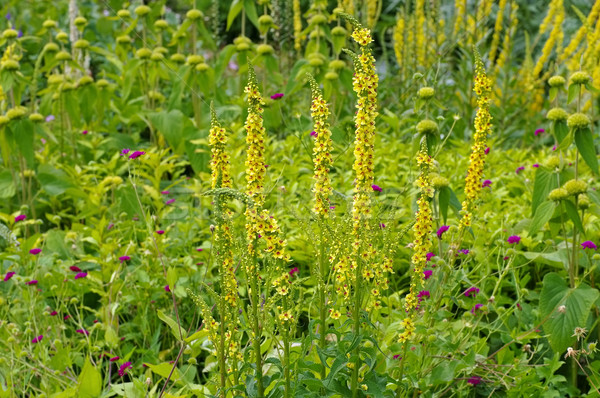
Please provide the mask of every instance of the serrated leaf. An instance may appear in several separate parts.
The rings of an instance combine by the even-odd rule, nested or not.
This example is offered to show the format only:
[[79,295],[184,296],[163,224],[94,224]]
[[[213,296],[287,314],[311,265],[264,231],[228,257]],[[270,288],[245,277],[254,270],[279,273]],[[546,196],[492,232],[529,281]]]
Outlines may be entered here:
[[[598,298],[600,294],[597,290],[586,285],[582,284],[576,288],[569,288],[565,279],[556,273],[548,273],[544,278],[542,289],[540,295],[540,304],[541,316],[548,319],[544,325],[544,330],[549,334],[548,338],[551,346],[555,352],[563,353],[569,346],[573,346],[576,340],[573,334],[576,327],[585,327],[593,304]],[[558,306],[565,306],[565,311],[558,311]]]
[[535,214],[531,224],[529,234],[532,236],[546,224],[551,218],[557,205],[554,201],[546,201],[539,205],[535,212]]
[[574,132],[575,140],[576,145],[582,157],[586,163],[595,174],[599,174],[598,167],[598,161],[592,133],[589,128],[585,128]]

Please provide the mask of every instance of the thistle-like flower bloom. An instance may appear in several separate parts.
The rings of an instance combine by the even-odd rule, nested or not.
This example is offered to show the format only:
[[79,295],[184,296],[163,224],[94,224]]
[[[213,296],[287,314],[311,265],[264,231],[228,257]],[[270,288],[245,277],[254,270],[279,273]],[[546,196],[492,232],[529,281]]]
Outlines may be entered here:
[[465,199],[462,204],[462,216],[459,226],[459,236],[462,236],[463,230],[471,225],[472,214],[476,207],[476,201],[480,194],[482,187],[481,181],[483,174],[485,159],[485,153],[487,146],[487,137],[491,130],[491,116],[489,110],[491,83],[485,72],[484,65],[477,50],[475,50],[476,65],[474,90],[478,96],[477,100],[478,108],[474,123],[475,127],[474,140],[465,185]]
[[225,149],[227,142],[226,130],[222,128],[218,120],[212,102],[211,104],[211,128],[209,132],[209,143],[211,147],[211,160],[210,164],[211,172],[211,186],[213,189],[218,187],[227,188],[232,188],[232,182],[230,172],[230,159]]
[[412,258],[413,270],[411,277],[410,289],[405,299],[405,309],[407,316],[402,322],[404,330],[399,337],[399,341],[403,343],[409,340],[413,335],[415,328],[414,323],[415,313],[418,303],[418,295],[419,289],[423,284],[425,277],[424,269],[430,258],[429,251],[432,245],[431,238],[431,234],[433,230],[433,223],[432,210],[430,205],[430,201],[434,194],[434,190],[431,184],[430,172],[433,165],[433,158],[428,155],[427,150],[426,142],[422,140],[421,149],[416,159],[421,171],[417,181],[421,191],[418,201],[418,210],[416,214],[416,221],[413,227],[414,238],[413,243],[413,254]]
[[327,104],[324,99],[321,91],[313,77],[309,76],[312,94],[311,115],[314,122],[314,131],[315,142],[313,150],[314,175],[315,183],[313,190],[315,197],[314,213],[327,218],[330,207],[329,197],[332,190],[329,173],[332,162],[332,158],[331,153],[333,148],[329,126],[328,118],[330,112]]

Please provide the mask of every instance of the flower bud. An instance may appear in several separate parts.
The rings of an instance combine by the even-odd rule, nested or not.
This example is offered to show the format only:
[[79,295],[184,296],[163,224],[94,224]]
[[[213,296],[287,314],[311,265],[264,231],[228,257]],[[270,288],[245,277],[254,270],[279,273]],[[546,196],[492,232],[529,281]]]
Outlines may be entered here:
[[434,88],[430,87],[422,87],[418,92],[418,97],[422,99],[427,100],[433,97],[435,93],[435,92]]
[[574,129],[579,129],[587,127],[590,125],[590,120],[588,116],[582,113],[576,113],[569,116],[569,117],[567,121],[567,126]]
[[203,17],[203,13],[200,10],[196,9],[190,9],[186,14],[186,18],[190,19],[190,20],[194,21]]
[[551,87],[563,87],[566,81],[565,82],[565,78],[559,75],[557,75],[549,78],[548,83]]
[[139,5],[141,6],[136,7],[134,11],[134,13],[140,17],[144,17],[145,16],[151,12],[151,8],[149,6],[143,5]]
[[570,83],[575,84],[579,84],[584,85],[590,82],[590,75],[586,72],[582,71],[578,71],[571,75],[570,79]]
[[438,127],[437,123],[432,120],[426,119],[421,121],[417,124],[416,129],[419,134],[434,134],[438,132]]
[[571,179],[564,184],[563,187],[568,191],[569,195],[578,195],[586,192],[588,188],[588,184],[584,181],[583,180],[579,180]]
[[548,120],[556,121],[565,120],[569,117],[567,113],[564,109],[556,107],[549,110],[546,116]]

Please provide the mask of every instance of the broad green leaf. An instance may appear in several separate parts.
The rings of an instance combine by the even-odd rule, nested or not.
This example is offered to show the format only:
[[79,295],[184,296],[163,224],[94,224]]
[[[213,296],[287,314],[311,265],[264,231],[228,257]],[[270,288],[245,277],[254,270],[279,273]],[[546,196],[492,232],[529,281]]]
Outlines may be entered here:
[[564,203],[566,212],[569,217],[574,224],[577,229],[582,232],[585,233],[584,227],[581,221],[581,219],[577,210],[574,203],[569,200],[565,200],[561,202]]
[[256,4],[254,0],[243,0],[244,2],[244,9],[248,18],[257,29],[259,26],[258,21],[258,17],[256,8]]
[[83,368],[79,376],[78,381],[78,398],[95,398],[99,396],[102,390],[102,378],[101,374],[92,364],[88,358],[86,358]]
[[449,203],[450,203],[450,188],[448,187],[442,187],[439,192],[438,197],[440,212],[443,218],[443,222],[446,223]]
[[431,374],[431,382],[433,385],[437,385],[449,382],[454,379],[455,370],[459,362],[457,361],[447,361],[440,366],[435,366]]
[[57,196],[63,194],[68,188],[76,188],[76,186],[61,169],[59,170],[47,165],[41,166],[37,175],[38,180],[42,188],[51,196]]
[[228,13],[227,20],[226,30],[229,30],[233,22],[237,16],[241,11],[242,10],[244,5],[242,1],[240,0],[234,0],[231,5]]
[[[147,363],[146,365],[151,369],[151,371],[166,379],[169,375],[175,364],[171,364],[167,362],[156,365]],[[171,380],[175,382],[181,381],[181,374],[178,368],[176,366],[171,376]]]
[[46,238],[46,247],[48,250],[57,254],[58,258],[63,259],[68,259],[70,256],[70,251],[65,242],[66,231],[56,230],[57,229],[48,231]]
[[0,199],[5,199],[10,198],[16,194],[16,187],[13,180],[11,170],[4,170],[0,172]]
[[589,128],[585,128],[574,132],[575,140],[576,145],[582,157],[586,163],[595,174],[599,174],[598,167],[598,161],[592,133]]
[[167,315],[162,311],[161,310],[157,310],[158,317],[170,327],[172,332],[174,336],[177,340],[181,339],[181,335],[185,340],[186,334],[186,333],[185,329],[179,327],[176,321]]
[[555,98],[558,93],[558,87],[551,87],[549,91],[549,100],[550,102],[554,101]]
[[172,267],[169,267],[167,271],[167,283],[170,288],[174,290],[176,283],[178,277],[176,268]]
[[581,88],[579,84],[570,84],[568,89],[568,93],[567,104],[571,103],[575,98],[579,95]]
[[159,131],[163,134],[165,138],[174,151],[181,154],[185,149],[182,144],[184,143],[183,139],[183,134],[184,114],[179,110],[174,108],[174,110],[155,113],[149,113],[148,116],[151,122],[155,127]]
[[569,130],[567,125],[565,121],[557,121],[553,123],[553,131],[556,139],[559,144],[568,136]]
[[116,191],[116,197],[118,205],[118,209],[122,212],[124,212],[130,217],[140,214],[140,209],[134,189],[130,184],[120,186]]
[[[566,279],[554,272],[548,274],[544,277],[542,289],[540,295],[540,305],[541,317],[547,320],[543,327],[548,334],[548,338],[551,346],[555,352],[564,353],[568,347],[573,346],[576,340],[573,334],[576,327],[585,327],[593,304],[598,298],[600,294],[597,290],[583,284],[575,288],[569,288]],[[564,311],[557,310],[561,306],[565,306]]]
[[560,143],[557,148],[557,150],[561,151],[565,151],[570,147],[572,143],[574,138],[574,134],[573,130],[570,130],[569,132],[563,139]]
[[11,131],[12,129],[14,139],[20,152],[25,159],[29,168],[34,168],[34,124],[27,118],[14,121],[10,125]]
[[552,173],[542,168],[538,168],[536,173],[533,192],[532,199],[532,217],[534,216],[538,206],[547,199],[548,194],[552,189],[556,188],[557,184],[556,176]]
[[535,215],[530,226],[529,234],[532,236],[546,224],[551,218],[557,205],[554,201],[546,201],[539,205],[535,212]]

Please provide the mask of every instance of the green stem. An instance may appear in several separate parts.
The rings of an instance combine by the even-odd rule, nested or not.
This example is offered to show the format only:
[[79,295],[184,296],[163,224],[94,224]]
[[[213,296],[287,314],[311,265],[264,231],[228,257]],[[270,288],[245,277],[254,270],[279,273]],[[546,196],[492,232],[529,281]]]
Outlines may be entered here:
[[[264,398],[264,391],[262,375],[262,360],[260,343],[261,335],[261,330],[259,322],[259,308],[258,303],[259,299],[257,270],[253,270],[250,277],[251,281],[251,291],[253,319],[253,346],[255,355],[256,373],[256,378],[259,398]],[[257,267],[256,255],[253,259],[253,265]]]
[[[354,314],[353,312],[354,320],[354,332],[355,338],[359,338],[360,328],[361,291],[361,286],[360,282],[362,277],[361,273],[362,263],[360,255],[357,255],[357,264],[355,272],[355,291]],[[354,351],[355,359],[351,382],[352,398],[358,398],[358,382],[360,363],[360,342]]]
[[[289,329],[285,328],[284,331],[284,358],[285,368],[284,373],[285,381],[285,385],[284,398],[291,398],[291,389],[290,366],[290,342]],[[287,311],[289,310],[286,296],[284,296],[284,310]]]
[[[326,320],[327,315],[326,306],[326,296],[325,292],[326,286],[325,282],[326,280],[326,268],[324,256],[325,245],[324,242],[324,234],[323,227],[321,224],[320,237],[319,259],[320,271],[319,291],[320,319],[320,348],[324,351],[326,344],[326,329],[327,331]],[[326,376],[326,363],[322,363],[323,366],[321,370],[321,379],[324,380]]]

